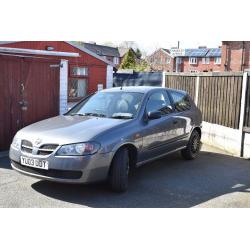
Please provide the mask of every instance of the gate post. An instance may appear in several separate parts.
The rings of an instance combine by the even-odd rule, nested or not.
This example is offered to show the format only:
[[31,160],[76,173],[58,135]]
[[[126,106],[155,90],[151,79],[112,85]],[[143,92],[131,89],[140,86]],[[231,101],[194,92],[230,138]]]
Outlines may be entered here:
[[165,81],[166,77],[166,73],[164,70],[162,73],[162,87],[165,88],[166,88],[166,82]]
[[240,118],[239,125],[239,129],[241,132],[241,149],[240,156],[243,157],[244,155],[244,142],[245,134],[243,130],[244,122],[245,112],[246,98],[246,94],[248,78],[248,72],[244,72],[243,77],[242,90],[241,101]]
[[198,102],[199,90],[200,78],[199,74],[196,79],[195,90],[195,101],[194,99],[196,106],[198,106]]
[[60,83],[59,106],[59,110],[60,114],[63,114],[67,112],[68,110],[68,61],[66,60],[61,60],[60,75]]

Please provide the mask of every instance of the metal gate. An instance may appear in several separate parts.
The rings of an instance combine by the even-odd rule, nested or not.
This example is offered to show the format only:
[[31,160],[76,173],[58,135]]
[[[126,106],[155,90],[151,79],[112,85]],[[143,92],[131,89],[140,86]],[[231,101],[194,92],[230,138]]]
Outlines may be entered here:
[[59,67],[51,67],[51,65],[59,65],[61,61],[42,58],[24,57],[8,55],[0,55],[0,151],[3,150],[8,149],[14,134],[23,127],[40,120],[55,116],[59,114]]

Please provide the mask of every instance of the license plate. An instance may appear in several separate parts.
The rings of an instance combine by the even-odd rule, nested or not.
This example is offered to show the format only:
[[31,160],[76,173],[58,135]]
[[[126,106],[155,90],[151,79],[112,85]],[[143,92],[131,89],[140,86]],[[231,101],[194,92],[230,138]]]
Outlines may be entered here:
[[48,161],[36,159],[21,156],[21,164],[27,166],[41,169],[45,169],[48,170]]

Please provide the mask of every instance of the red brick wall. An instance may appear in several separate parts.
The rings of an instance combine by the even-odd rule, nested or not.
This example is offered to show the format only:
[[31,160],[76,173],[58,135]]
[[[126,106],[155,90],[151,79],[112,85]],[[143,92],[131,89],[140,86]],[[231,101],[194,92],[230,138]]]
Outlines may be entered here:
[[223,41],[222,44],[222,61],[221,70],[226,71],[243,71],[250,68],[250,41]]
[[[173,58],[166,53],[161,49],[158,50],[150,56],[147,59],[150,64],[152,70],[157,71],[161,71],[172,72],[175,70],[174,67],[174,58]],[[166,63],[167,59],[168,58],[170,59],[170,63],[168,64]]]
[[46,50],[46,46],[50,46],[54,47],[54,51],[68,52],[79,53],[81,57],[75,58],[70,58],[68,57],[64,59],[69,60],[69,65],[75,65],[84,66],[88,67],[89,72],[88,81],[88,94],[92,93],[97,91],[97,85],[101,83],[103,84],[104,88],[106,88],[106,74],[107,64],[104,62],[78,49],[73,47],[69,44],[65,42],[61,41],[25,41],[23,42],[14,42],[10,44],[9,43],[5,45],[0,45],[0,47],[5,47],[22,48],[27,49]]
[[221,66],[219,63],[219,65],[214,63],[214,58],[210,58],[210,63],[208,64],[202,64],[202,58],[197,58],[197,64],[189,64],[189,59],[190,58],[186,57],[182,59],[183,61],[183,66],[182,64],[183,72],[188,72],[196,70],[196,71],[201,72],[219,71],[221,71]]

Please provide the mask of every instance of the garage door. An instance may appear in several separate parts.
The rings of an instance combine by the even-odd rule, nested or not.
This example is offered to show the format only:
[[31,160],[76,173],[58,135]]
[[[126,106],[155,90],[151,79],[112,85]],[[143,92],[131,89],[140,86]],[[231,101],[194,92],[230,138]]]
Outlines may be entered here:
[[4,150],[8,149],[14,134],[21,128],[30,124],[59,114],[59,67],[60,61],[56,60],[37,58],[32,58],[2,55],[0,57],[0,150]]

